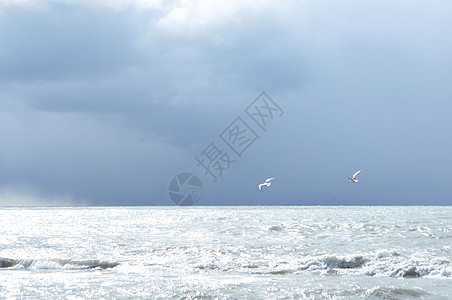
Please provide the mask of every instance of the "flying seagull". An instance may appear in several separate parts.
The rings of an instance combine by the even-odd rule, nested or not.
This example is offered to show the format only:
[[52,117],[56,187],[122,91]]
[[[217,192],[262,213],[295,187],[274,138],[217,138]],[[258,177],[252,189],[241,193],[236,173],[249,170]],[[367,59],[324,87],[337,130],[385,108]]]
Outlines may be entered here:
[[360,172],[363,170],[361,170],[357,171],[357,172],[353,174],[352,178],[348,177],[347,178],[351,181],[349,182],[356,183],[358,182],[358,179],[355,178],[360,174]]
[[267,187],[271,185],[271,180],[276,179],[274,178],[269,178],[265,180],[265,182],[258,185],[259,190],[263,189],[262,188],[262,186],[267,186]]

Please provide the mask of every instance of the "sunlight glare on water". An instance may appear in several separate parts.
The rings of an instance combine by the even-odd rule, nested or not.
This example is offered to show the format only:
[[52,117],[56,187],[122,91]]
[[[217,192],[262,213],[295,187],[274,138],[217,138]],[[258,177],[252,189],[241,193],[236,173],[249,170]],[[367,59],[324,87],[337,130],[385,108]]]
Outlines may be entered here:
[[0,277],[7,279],[0,282],[0,298],[17,297],[59,299],[63,295],[94,299],[126,297],[163,299],[202,298],[258,299],[273,298],[324,298],[353,299],[357,297],[410,299],[417,296],[426,299],[449,299],[452,295],[452,207],[171,207],[109,207],[105,208],[1,208],[0,213]]

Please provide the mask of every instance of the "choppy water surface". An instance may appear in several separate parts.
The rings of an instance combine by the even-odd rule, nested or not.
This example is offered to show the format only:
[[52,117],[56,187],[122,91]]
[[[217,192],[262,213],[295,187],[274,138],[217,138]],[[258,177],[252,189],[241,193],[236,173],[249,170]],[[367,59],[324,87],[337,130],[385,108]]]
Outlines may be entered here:
[[169,207],[145,207],[141,208],[118,207],[114,208],[0,208],[0,298],[56,299],[76,297],[89,299],[110,298],[175,299],[285,299],[300,298],[323,299],[355,299],[361,297],[372,299],[452,299],[452,207],[197,207],[191,208]]

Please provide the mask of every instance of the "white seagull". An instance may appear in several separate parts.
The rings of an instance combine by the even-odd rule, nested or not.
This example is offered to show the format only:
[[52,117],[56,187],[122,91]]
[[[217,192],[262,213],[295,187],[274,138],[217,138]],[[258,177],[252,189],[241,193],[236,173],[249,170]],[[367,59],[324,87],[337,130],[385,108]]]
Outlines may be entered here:
[[356,178],[360,173],[362,170],[358,170],[360,171],[355,172],[352,177],[353,178],[347,177],[350,181],[350,182],[355,183],[356,183],[360,180],[356,179]]
[[265,182],[258,185],[259,190],[263,189],[262,188],[262,186],[267,186],[267,187],[271,185],[271,180],[276,179],[274,178],[269,178],[265,180]]

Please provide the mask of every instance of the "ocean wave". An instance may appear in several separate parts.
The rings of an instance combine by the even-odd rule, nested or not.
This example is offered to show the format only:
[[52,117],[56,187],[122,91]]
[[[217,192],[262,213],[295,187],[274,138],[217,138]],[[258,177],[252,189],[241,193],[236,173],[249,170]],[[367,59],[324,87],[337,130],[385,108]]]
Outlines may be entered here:
[[38,269],[61,270],[69,270],[92,269],[98,268],[103,269],[114,268],[120,264],[116,262],[103,261],[99,260],[83,260],[61,259],[18,259],[0,258],[0,268],[27,269]]
[[[373,254],[364,254],[343,256],[331,255],[324,255],[311,257],[302,262],[298,270],[305,271],[324,271],[325,275],[334,274],[343,275],[347,274],[352,275],[383,276],[401,278],[436,277],[452,277],[452,261],[449,259],[430,259],[426,257],[412,258],[414,257],[407,258],[394,251],[384,251]],[[332,273],[331,270],[337,271]]]
[[360,255],[356,256],[343,256],[343,257],[332,255],[322,255],[324,256],[314,257],[312,259],[308,259],[304,265],[299,268],[301,270],[308,270],[331,269],[347,269],[356,268],[360,267],[369,260]]
[[[394,251],[383,251],[375,253],[365,253],[353,255],[328,255],[308,256],[297,261],[293,260],[291,263],[281,262],[268,263],[268,261],[256,262],[245,262],[240,266],[242,270],[256,274],[279,275],[295,274],[305,272],[311,272],[328,276],[334,275],[341,276],[346,275],[357,276],[361,275],[368,276],[384,277],[405,278],[418,278],[422,277],[433,278],[452,278],[452,261],[446,258],[440,259],[429,259],[428,257],[408,258]],[[220,270],[227,270],[232,269],[219,265],[215,265],[215,269]],[[214,269],[211,267],[204,267],[203,269]]]
[[420,288],[412,287],[414,288],[406,288],[394,286],[382,286],[378,287],[371,288],[366,291],[365,296],[375,297],[379,299],[396,299],[408,297],[411,298],[422,298],[429,295],[429,293],[425,291]]
[[284,226],[280,225],[276,225],[269,227],[268,230],[271,231],[282,231],[286,228]]

